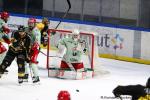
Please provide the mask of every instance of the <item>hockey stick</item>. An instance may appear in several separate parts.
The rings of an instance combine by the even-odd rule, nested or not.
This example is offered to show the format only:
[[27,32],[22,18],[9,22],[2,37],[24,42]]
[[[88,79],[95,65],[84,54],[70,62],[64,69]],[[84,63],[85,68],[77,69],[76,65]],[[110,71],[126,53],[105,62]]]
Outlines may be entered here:
[[[63,19],[66,17],[71,8],[71,5],[70,0],[67,0],[68,6],[69,6],[67,11],[65,13],[61,19]],[[62,21],[63,20],[60,20],[56,27],[54,28],[57,29],[60,24]]]
[[[32,81],[33,81],[33,77],[31,67],[30,62],[29,64],[29,68]],[[28,57],[27,49],[25,47],[26,50],[25,51],[27,59],[29,56]]]
[[[65,13],[61,19],[63,19],[66,17],[71,8],[71,5],[70,0],[67,0],[68,6],[69,6],[67,11]],[[54,28],[57,29],[60,24],[61,24],[62,20],[60,20],[56,27]],[[47,55],[41,51],[39,49],[40,52],[46,56],[47,56],[49,55]],[[49,56],[51,57],[56,57],[54,56]],[[47,36],[50,37],[50,35]],[[54,34],[55,34],[55,33],[54,32]]]
[[51,57],[56,57],[61,58],[63,57],[55,56],[50,56],[39,50],[39,52],[46,56]]
[[118,99],[123,100],[121,96],[118,97],[120,98]]

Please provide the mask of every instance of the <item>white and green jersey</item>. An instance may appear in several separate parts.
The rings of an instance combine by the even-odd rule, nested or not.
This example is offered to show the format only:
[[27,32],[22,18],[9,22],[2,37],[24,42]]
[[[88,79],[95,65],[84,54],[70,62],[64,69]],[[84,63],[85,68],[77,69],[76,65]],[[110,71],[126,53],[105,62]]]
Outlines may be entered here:
[[31,39],[31,43],[32,45],[35,41],[36,42],[40,45],[41,38],[41,34],[39,29],[35,27],[32,31],[28,31],[30,30],[28,28],[27,33],[30,35]]
[[7,26],[7,25],[3,19],[0,19],[0,38],[1,40],[3,36],[7,36],[8,35],[4,33],[3,30],[3,26]]
[[64,61],[72,63],[78,63],[82,62],[82,61],[81,57],[83,53],[83,49],[81,49],[81,45],[79,41],[75,41],[70,37],[66,38],[63,38],[63,39],[59,41],[59,45],[64,45],[66,48],[67,49],[65,54],[63,58]]

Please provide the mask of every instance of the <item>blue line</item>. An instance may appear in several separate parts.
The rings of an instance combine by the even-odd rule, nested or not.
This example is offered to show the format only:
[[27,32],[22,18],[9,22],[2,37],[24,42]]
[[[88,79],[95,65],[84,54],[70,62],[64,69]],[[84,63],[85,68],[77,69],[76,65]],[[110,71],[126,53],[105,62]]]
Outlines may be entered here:
[[[61,20],[63,22],[73,23],[80,24],[88,25],[99,26],[107,27],[114,28],[126,29],[130,30],[145,31],[150,32],[150,29],[147,28],[137,27],[128,26],[120,25],[111,24],[103,23],[92,22],[82,21],[77,20],[63,19],[58,18],[46,17],[50,19],[48,20],[56,21],[60,21]],[[11,13],[11,16],[22,17],[28,18],[33,17],[38,18],[36,19],[41,19],[44,17],[40,16],[36,16],[30,15],[21,14]]]

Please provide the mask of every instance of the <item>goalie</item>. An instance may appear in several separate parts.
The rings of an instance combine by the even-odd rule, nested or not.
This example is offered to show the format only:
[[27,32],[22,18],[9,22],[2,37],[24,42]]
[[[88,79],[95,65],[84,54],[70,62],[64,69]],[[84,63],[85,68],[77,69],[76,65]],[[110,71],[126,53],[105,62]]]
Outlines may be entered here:
[[59,55],[63,57],[60,65],[60,68],[65,70],[66,69],[70,69],[76,71],[84,71],[84,66],[83,62],[81,58],[83,53],[87,52],[86,51],[86,47],[85,46],[83,47],[82,45],[83,43],[80,38],[80,34],[79,30],[75,29],[70,35],[71,36],[66,37],[59,41],[58,46],[57,46],[59,50]]

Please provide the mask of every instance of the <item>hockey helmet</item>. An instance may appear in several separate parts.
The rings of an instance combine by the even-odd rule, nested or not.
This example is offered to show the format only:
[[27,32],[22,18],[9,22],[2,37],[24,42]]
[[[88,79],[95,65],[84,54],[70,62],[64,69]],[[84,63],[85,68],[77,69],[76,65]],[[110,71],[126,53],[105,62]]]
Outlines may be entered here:
[[78,29],[74,29],[71,34],[71,35],[73,39],[73,40],[77,41],[79,39],[80,35],[80,33]]
[[1,13],[1,18],[4,19],[8,19],[10,15],[9,14],[8,12],[4,11],[2,12]]
[[34,18],[29,18],[28,21],[28,23],[36,23],[36,19]]
[[150,88],[150,77],[149,77],[146,83],[146,87],[149,88]]
[[49,18],[44,17],[42,20],[42,22],[44,25],[48,25],[50,23],[48,19]]
[[28,21],[28,25],[31,29],[35,27],[36,25],[36,19],[34,18],[29,18]]
[[21,24],[18,28],[19,33],[20,32],[24,32],[25,31],[25,27],[22,25]]
[[68,91],[62,90],[64,91],[60,91],[58,95],[58,100],[71,100],[70,95]]

